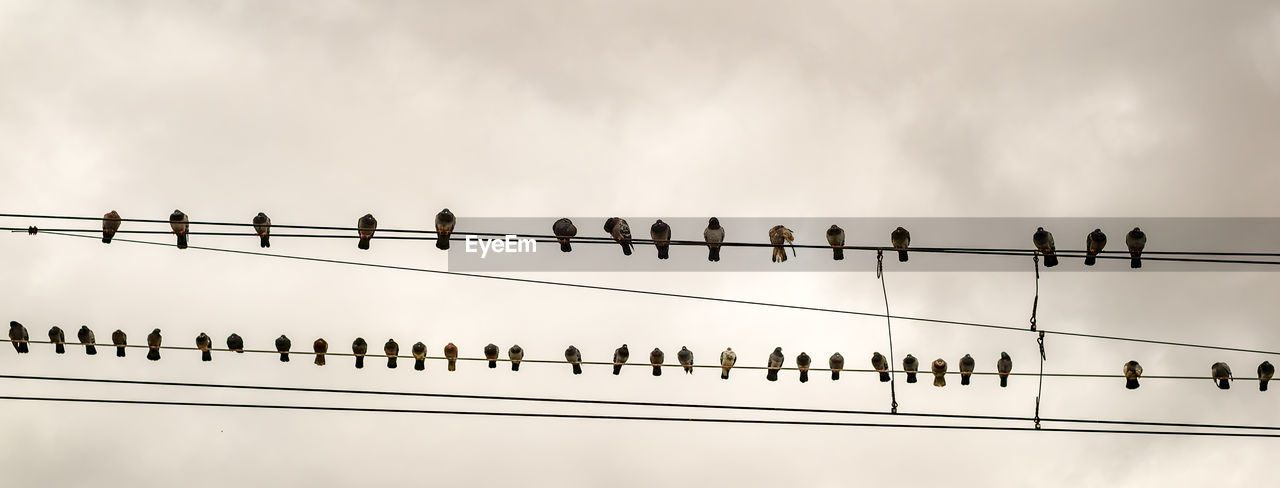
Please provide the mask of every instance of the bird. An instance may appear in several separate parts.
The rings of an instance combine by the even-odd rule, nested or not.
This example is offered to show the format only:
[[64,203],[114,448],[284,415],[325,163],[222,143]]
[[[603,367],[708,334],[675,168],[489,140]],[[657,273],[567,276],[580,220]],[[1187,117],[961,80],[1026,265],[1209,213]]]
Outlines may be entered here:
[[959,369],[961,376],[961,385],[970,385],[970,379],[975,367],[975,360],[968,354],[967,354],[959,360]]
[[658,253],[658,259],[668,259],[671,236],[671,230],[670,225],[659,219],[651,226],[650,235]]
[[879,380],[882,382],[889,382],[891,378],[888,372],[889,367],[887,359],[879,352],[874,352],[871,361],[872,366],[879,374]]
[[524,351],[519,345],[513,345],[508,352],[508,356],[510,360],[512,371],[518,371],[520,363],[523,357]]
[[607,219],[604,225],[605,232],[609,233],[612,238],[621,245],[624,255],[632,255],[632,249],[631,247],[632,237],[628,223],[623,219],[616,217],[612,217]]
[[112,333],[112,341],[116,348],[116,357],[126,357],[127,336],[126,333],[118,329]]
[[255,216],[253,217],[252,222],[255,233],[260,237],[260,248],[269,248],[270,246],[269,238],[271,223],[270,219],[264,212],[260,212]]
[[1135,360],[1131,360],[1123,365],[1123,372],[1126,379],[1126,389],[1136,389],[1140,387],[1138,379],[1142,376],[1143,371],[1140,364]]
[[717,217],[711,217],[708,222],[708,225],[703,234],[705,240],[709,251],[708,260],[712,262],[718,262],[720,259],[720,249],[725,237],[725,232]]
[[352,349],[355,360],[355,367],[360,370],[364,365],[364,357],[367,353],[368,347],[367,343],[363,338],[357,337],[353,342]]
[[891,245],[897,250],[899,262],[908,262],[908,254],[907,250],[910,243],[910,233],[904,228],[899,226],[895,230],[891,232]]
[[170,216],[169,220],[172,231],[176,236],[176,244],[178,249],[186,249],[188,245],[189,217],[181,211],[176,209]]
[[447,367],[448,371],[456,371],[456,366],[458,355],[458,347],[451,342],[444,347],[444,354],[447,360]]
[[629,358],[629,350],[627,345],[623,344],[622,346],[616,349],[613,358],[613,375],[619,375],[622,368]]
[[102,227],[103,231],[102,242],[109,244],[118,230],[121,224],[121,217],[114,209],[104,215],[102,222]]
[[693,374],[693,354],[686,346],[682,346],[682,349],[677,354],[678,361],[682,366],[686,374]]
[[1126,234],[1126,245],[1129,251],[1131,259],[1131,268],[1142,268],[1141,258],[1141,254],[1145,247],[1147,240],[1145,233],[1139,227],[1135,227]]
[[831,376],[833,381],[839,380],[840,372],[843,368],[844,364],[844,358],[838,351],[829,358],[829,365],[831,372]]
[[397,367],[398,345],[393,339],[389,339],[384,345],[384,350],[387,360],[387,368],[394,369]]
[[932,364],[932,372],[934,376],[934,380],[933,385],[936,387],[945,387],[946,383],[945,379],[945,375],[947,371],[947,364],[945,360],[941,358],[937,358]]
[[845,241],[845,231],[837,225],[833,224],[826,232],[826,238],[833,251],[833,260],[843,260],[844,258],[843,248]]
[[85,346],[85,351],[87,355],[96,355],[96,339],[93,331],[83,324],[77,333],[77,337],[81,343],[81,344]]
[[811,357],[804,352],[797,356],[796,361],[797,367],[799,371],[799,379],[802,384],[808,381],[808,371],[811,364]]
[[317,338],[313,343],[313,352],[315,353],[314,364],[318,366],[324,366],[326,363],[325,354],[327,353],[328,345],[327,341],[322,338]]
[[455,215],[447,208],[445,208],[435,215],[435,228],[437,236],[436,243],[436,247],[441,250],[448,250],[450,247],[450,237],[456,223]]
[[787,260],[784,248],[784,241],[791,244],[793,255],[795,255],[794,238],[792,231],[784,226],[778,225],[771,228],[768,233],[770,242],[773,246],[772,259],[773,262],[784,262]]
[[552,230],[556,237],[562,252],[571,252],[571,247],[570,239],[576,235],[577,229],[569,218],[561,218],[554,222]]
[[1212,365],[1211,370],[1211,374],[1214,380],[1216,380],[1219,388],[1225,390],[1230,388],[1230,380],[1233,379],[1229,366],[1223,362],[1217,362]]
[[27,329],[21,324],[15,321],[11,321],[9,335],[10,340],[17,353],[28,353],[29,350],[28,345],[29,337]]
[[1095,265],[1097,254],[1103,250],[1107,242],[1107,236],[1099,229],[1095,229],[1086,236],[1086,257],[1084,261],[1084,265],[1091,266]]
[[425,370],[426,345],[420,341],[411,346],[411,352],[415,360],[414,366],[414,370],[421,371]]
[[778,372],[782,365],[785,359],[781,347],[776,347],[774,351],[769,355],[767,366],[768,364],[767,379],[769,381],[777,381],[778,377]]
[[907,378],[907,383],[917,383],[918,360],[913,355],[909,354],[903,359],[903,368]]
[[289,353],[291,346],[291,341],[283,334],[275,340],[275,345],[280,355],[280,362],[289,362]]
[[490,343],[484,347],[483,351],[485,356],[488,361],[488,367],[492,369],[496,368],[499,351],[499,347],[497,345]]
[[661,376],[662,372],[662,367],[665,358],[665,354],[659,348],[655,348],[650,355],[650,363],[653,368],[652,372],[653,376]]
[[377,228],[377,220],[371,214],[367,214],[358,219],[357,226],[359,240],[358,243],[358,248],[362,250],[368,250],[370,247],[370,242]]
[[1011,358],[1006,352],[1002,352],[1001,357],[997,362],[997,371],[1000,377],[1000,387],[1007,387],[1008,378],[1012,369],[1012,362]]
[[1044,263],[1046,267],[1053,267],[1057,265],[1058,261],[1055,252],[1054,240],[1052,234],[1042,227],[1038,227],[1037,231],[1033,235],[1033,243],[1037,251],[1044,255]]
[[1275,370],[1274,366],[1266,360],[1258,366],[1257,371],[1259,379],[1259,391],[1267,391],[1269,380],[1273,377]]
[[727,348],[720,356],[722,371],[721,378],[727,380],[729,377],[730,370],[736,362],[736,354],[731,348]]
[[233,351],[237,353],[244,353],[244,343],[242,338],[236,333],[232,333],[226,340],[228,350]]
[[202,331],[196,338],[196,346],[199,351],[201,351],[201,361],[211,361],[212,359],[211,352],[212,342],[210,337]]
[[162,336],[159,328],[155,328],[147,337],[147,345],[149,350],[146,359],[153,361],[157,361],[161,358],[160,349],[162,342]]
[[565,355],[566,361],[572,365],[573,374],[578,375],[582,373],[581,364],[581,353],[575,346],[571,345],[565,350]]
[[65,354],[65,335],[63,330],[59,326],[54,326],[48,331],[49,341],[55,345],[55,354]]

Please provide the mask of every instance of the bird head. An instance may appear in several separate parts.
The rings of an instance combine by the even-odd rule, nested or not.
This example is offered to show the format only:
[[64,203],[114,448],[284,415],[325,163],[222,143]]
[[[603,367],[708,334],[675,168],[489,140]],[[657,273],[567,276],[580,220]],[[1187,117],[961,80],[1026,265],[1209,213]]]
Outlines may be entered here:
[[1007,352],[1002,352],[1001,355],[1001,359],[1010,359],[1010,357]]
[[718,218],[714,217],[711,217],[708,222],[708,227],[714,229],[719,227],[719,222]]

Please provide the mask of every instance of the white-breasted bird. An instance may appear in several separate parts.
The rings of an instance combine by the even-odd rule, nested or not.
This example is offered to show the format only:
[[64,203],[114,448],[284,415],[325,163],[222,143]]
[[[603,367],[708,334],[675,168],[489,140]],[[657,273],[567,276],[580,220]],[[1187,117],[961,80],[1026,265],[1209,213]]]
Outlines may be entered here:
[[904,227],[898,227],[893,231],[891,233],[891,243],[895,250],[897,250],[899,262],[908,262],[908,251],[910,240],[910,233]]
[[441,250],[448,250],[450,247],[450,238],[456,223],[456,219],[454,215],[448,208],[445,208],[435,215],[435,228],[437,236],[436,243],[436,247]]
[[1096,256],[1104,249],[1107,242],[1107,236],[1099,229],[1095,229],[1086,236],[1086,257],[1083,263],[1088,266],[1093,266],[1096,262]]
[[578,375],[582,374],[581,364],[582,358],[580,350],[571,344],[565,351],[566,362],[571,363],[573,374]]
[[708,222],[708,226],[704,231],[703,235],[709,251],[708,260],[712,262],[716,262],[720,260],[720,249],[725,237],[725,231],[716,217],[711,217]]
[[179,210],[176,209],[170,216],[169,220],[172,232],[176,235],[176,244],[178,249],[184,249],[188,247],[189,220],[188,216]]
[[1057,265],[1058,261],[1055,252],[1055,246],[1053,237],[1051,233],[1047,231],[1042,227],[1038,227],[1037,231],[1033,235],[1033,243],[1037,251],[1044,255],[1044,263],[1046,267],[1053,267]]
[[769,356],[768,360],[767,381],[777,381],[778,377],[778,372],[785,360],[781,347],[776,347],[774,351]]
[[731,368],[735,365],[737,356],[731,347],[723,351],[720,357],[722,369],[721,377],[726,380],[728,379]]
[[358,219],[357,224],[358,238],[359,236],[358,248],[362,250],[368,250],[370,247],[370,243],[377,227],[377,221],[372,214],[366,214]]
[[1144,232],[1139,227],[1135,227],[1126,234],[1126,245],[1129,251],[1131,259],[1131,268],[1142,268],[1141,255],[1145,247],[1147,241],[1147,237]]
[[1231,371],[1228,365],[1223,362],[1216,362],[1211,367],[1211,374],[1214,380],[1216,381],[1219,388],[1225,390],[1230,388],[1230,381],[1233,379]]

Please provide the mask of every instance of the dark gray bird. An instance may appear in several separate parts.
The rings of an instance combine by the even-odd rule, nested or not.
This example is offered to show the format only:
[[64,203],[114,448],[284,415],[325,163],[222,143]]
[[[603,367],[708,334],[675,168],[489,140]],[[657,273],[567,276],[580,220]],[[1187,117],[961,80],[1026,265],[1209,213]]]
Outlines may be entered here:
[[945,387],[946,383],[945,379],[945,375],[947,371],[947,364],[945,360],[941,358],[937,358],[932,364],[931,370],[934,376],[934,380],[933,385],[936,387]]
[[1225,390],[1230,388],[1230,382],[1233,378],[1229,366],[1223,362],[1217,362],[1212,365],[1211,370],[1212,377],[1217,383],[1219,388]]
[[104,215],[102,222],[103,233],[102,240],[103,243],[110,243],[119,228],[121,224],[121,217],[114,209]]
[[387,360],[387,366],[389,369],[393,369],[397,367],[398,345],[393,339],[389,339],[384,345],[384,350]]
[[662,373],[662,367],[665,357],[664,353],[659,348],[655,348],[650,355],[650,362],[653,369],[653,376],[660,376]]
[[1033,235],[1033,243],[1037,251],[1044,255],[1044,263],[1046,267],[1053,267],[1057,265],[1058,261],[1055,252],[1055,246],[1053,237],[1051,233],[1047,231],[1042,227],[1038,227],[1037,231]]
[[845,241],[845,231],[837,225],[833,224],[826,232],[826,238],[830,246],[832,246],[834,260],[844,260],[844,255],[843,248]]
[[367,353],[368,347],[367,342],[362,338],[358,337],[353,342],[352,349],[355,360],[355,367],[360,370],[364,365],[364,358]]
[[499,347],[491,343],[484,347],[483,351],[485,356],[488,361],[488,367],[492,369],[496,368],[499,351]]
[[1266,360],[1257,367],[1257,372],[1259,379],[1259,391],[1267,391],[1269,380],[1273,377],[1275,370],[1274,366]]
[[371,214],[367,214],[358,219],[357,225],[359,241],[358,248],[364,250],[370,249],[370,242],[377,228],[377,220]]
[[188,247],[189,220],[188,216],[179,210],[176,210],[171,214],[169,219],[172,231],[176,236],[176,244],[178,249],[184,249]]
[[913,355],[909,354],[903,359],[903,369],[906,374],[907,380],[906,378],[907,383],[917,383],[918,360]]
[[721,377],[726,380],[728,379],[730,370],[736,362],[736,354],[731,348],[727,348],[721,355],[722,374]]
[[784,243],[790,243],[793,254],[795,257],[794,236],[791,230],[782,225],[778,225],[771,228],[768,233],[770,242],[773,246],[772,258],[772,262],[784,262],[787,260],[784,247]]
[[650,232],[651,238],[658,252],[658,259],[669,259],[669,249],[671,237],[671,227],[660,219],[651,226]]
[[1000,377],[1000,387],[1007,387],[1008,379],[1012,369],[1012,363],[1011,358],[1006,352],[1002,352],[1001,357],[997,362],[997,371]]
[[510,360],[512,371],[518,371],[520,363],[522,360],[524,353],[523,349],[518,345],[513,345],[508,352],[508,356]]
[[829,358],[829,366],[831,370],[832,381],[839,380],[840,373],[844,366],[844,358],[840,353],[836,352]]
[[622,346],[616,349],[613,359],[613,375],[619,375],[622,368],[629,358],[629,350],[627,345],[623,344]]
[[1099,229],[1095,229],[1086,236],[1086,257],[1083,263],[1088,266],[1093,266],[1096,262],[1096,257],[1104,248],[1107,242],[1107,236]]
[[879,374],[879,380],[882,382],[889,382],[891,379],[889,372],[889,365],[887,360],[880,352],[874,352],[871,358],[871,363],[873,367]]
[[605,232],[609,233],[612,238],[621,245],[624,255],[632,255],[632,250],[631,244],[632,240],[631,231],[627,222],[623,219],[616,217],[612,217],[607,219],[604,225]]
[[232,333],[226,340],[228,350],[233,351],[237,353],[244,353],[244,343],[242,338],[236,333]]
[[970,385],[970,379],[975,367],[975,360],[967,353],[959,362],[959,369],[961,376],[961,385]]
[[253,217],[252,222],[255,233],[260,237],[260,248],[270,248],[269,236],[270,234],[271,220],[264,212],[260,212],[255,216]]
[[1126,389],[1135,389],[1139,388],[1139,379],[1142,375],[1143,370],[1141,366],[1137,361],[1131,360],[1124,364],[1123,371],[1126,381]]
[[448,371],[456,371],[456,366],[458,355],[458,347],[451,342],[444,347],[444,354],[446,358]]
[[808,373],[811,362],[811,357],[804,352],[797,356],[796,362],[799,373],[799,378],[801,383],[804,383],[808,381]]
[[411,352],[415,361],[414,366],[414,370],[421,371],[425,370],[426,346],[423,342],[419,341],[411,346]]
[[96,339],[93,331],[83,324],[77,333],[77,337],[82,345],[85,346],[85,351],[87,355],[96,355]]
[[291,346],[291,341],[283,334],[275,340],[275,345],[280,355],[280,362],[289,362],[289,353]]
[[435,228],[437,235],[436,248],[443,250],[448,250],[450,246],[450,238],[456,223],[455,217],[448,208],[444,208],[435,216]]
[[777,381],[778,377],[778,372],[782,366],[785,360],[781,347],[776,347],[774,351],[769,356],[768,360],[767,381]]
[[318,338],[313,342],[314,364],[318,366],[324,366],[326,362],[325,354],[327,353],[328,345],[327,341],[322,338]]
[[160,329],[156,328],[147,336],[148,353],[146,357],[148,360],[157,361],[161,358],[160,349],[162,342],[162,338]]
[[1139,227],[1135,227],[1126,234],[1126,244],[1131,257],[1131,268],[1142,268],[1141,258],[1141,254],[1145,247],[1147,240],[1145,233]]
[[571,345],[565,350],[565,360],[572,365],[573,374],[578,375],[582,373],[581,365],[582,357],[580,351],[575,346]]
[[196,337],[196,346],[199,351],[201,351],[201,361],[211,361],[212,359],[211,353],[212,343],[211,338],[206,334],[202,332]]
[[720,249],[725,237],[725,232],[717,217],[711,217],[703,235],[709,250],[708,260],[712,262],[718,262],[720,259]]
[[908,251],[910,240],[910,233],[904,227],[898,227],[893,231],[891,233],[891,243],[895,250],[897,250],[899,262],[908,262]]
[[686,346],[682,346],[682,349],[677,354],[678,361],[682,366],[687,374],[693,374],[693,354]]
[[567,218],[561,218],[554,223],[552,230],[558,241],[562,252],[571,252],[571,247],[570,239],[576,236],[577,230],[571,220]]
[[127,336],[126,333],[118,329],[112,333],[112,341],[116,348],[116,357],[126,357]]
[[9,337],[11,342],[17,353],[29,353],[28,345],[29,337],[27,329],[21,324],[15,321],[11,321],[10,324]]
[[55,345],[55,353],[60,354],[65,354],[65,335],[63,330],[59,326],[54,326],[48,331],[49,341]]

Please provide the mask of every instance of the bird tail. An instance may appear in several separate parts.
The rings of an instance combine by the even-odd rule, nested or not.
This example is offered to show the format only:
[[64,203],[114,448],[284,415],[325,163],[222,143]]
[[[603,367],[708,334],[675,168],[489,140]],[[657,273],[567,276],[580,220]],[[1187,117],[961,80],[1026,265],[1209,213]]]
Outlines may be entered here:
[[493,369],[497,367],[497,361],[495,360],[490,360],[488,363],[488,367],[491,369]]
[[356,356],[355,359],[355,368],[360,369],[364,367],[364,357],[362,356]]
[[448,359],[447,370],[453,372],[451,371],[456,371],[456,359]]
[[630,256],[632,254],[632,250],[631,246],[630,241],[625,240],[619,242],[623,250],[624,255]]
[[1085,266],[1094,266],[1096,263],[1096,253],[1088,252],[1084,261]]
[[186,249],[188,246],[188,238],[186,232],[177,234],[177,248],[182,249]]
[[387,366],[389,369],[393,369],[397,367],[397,357],[393,356],[387,358]]
[[613,366],[613,374],[615,375],[619,375],[622,367],[622,365],[620,364],[615,363]]
[[1139,381],[1135,378],[1130,378],[1126,380],[1126,389],[1137,389],[1139,386]]
[[116,356],[119,357],[126,357],[126,347],[122,346],[117,346],[116,351]]
[[658,365],[653,365],[653,376],[661,376],[662,372],[662,367]]
[[886,372],[880,372],[879,375],[879,381],[884,382],[889,382],[890,380],[890,375]]
[[716,262],[720,260],[720,247],[710,247],[709,250],[708,260],[712,262]]
[[270,246],[269,239],[269,235],[260,235],[260,247],[263,248],[269,248]]
[[449,233],[437,233],[436,247],[441,250],[448,250],[450,246]]
[[721,377],[722,379],[727,380],[729,377],[729,373],[730,369],[728,368],[722,368],[722,372]]
[[961,377],[961,385],[969,385],[970,383],[970,378],[971,374],[962,374]]
[[1223,379],[1219,379],[1218,386],[1221,389],[1226,390],[1230,388],[1229,380],[1225,378],[1221,378]]
[[288,352],[283,352],[281,353],[280,354],[280,361],[283,362],[288,362],[290,361]]
[[323,354],[315,354],[314,364],[318,366],[324,366],[326,363],[325,355]]
[[158,361],[160,358],[160,352],[158,348],[149,348],[148,354],[146,356],[148,360],[154,361]]
[[201,357],[202,361],[210,361],[212,360],[211,351],[207,350],[203,351]]
[[898,258],[899,262],[907,262],[908,260],[908,253],[907,251],[899,250],[898,253]]
[[115,231],[104,231],[102,239],[103,244],[104,243],[110,243],[114,236]]
[[1000,378],[1000,386],[1003,387],[1007,387],[1008,377],[1007,375],[1001,375]]
[[418,371],[422,371],[425,370],[425,359],[415,359],[414,369]]
[[560,250],[563,252],[571,252],[571,246],[570,242],[566,239],[560,241]]
[[778,370],[776,369],[769,369],[767,373],[767,380],[770,381],[777,381],[778,377]]
[[86,346],[85,344],[86,354],[89,355],[96,355],[96,346],[93,344],[87,344]]
[[520,362],[518,361],[512,361],[511,368],[512,371],[517,371],[519,370]]
[[26,341],[18,341],[13,343],[14,346],[17,353],[28,353],[28,348]]
[[1131,263],[1130,261],[1131,268],[1137,269],[1142,267],[1140,253],[1131,252]]
[[935,378],[933,384],[936,387],[945,387],[946,383],[945,376],[935,376]]
[[658,255],[658,259],[669,259],[669,245],[662,245],[657,247]]
[[833,381],[839,380],[840,375],[840,371],[838,370],[832,370],[831,373],[831,377]]
[[573,374],[578,375],[582,373],[581,365],[578,363],[574,363],[572,366]]
[[1058,260],[1055,253],[1049,252],[1051,253],[1046,253],[1044,259],[1044,263],[1046,267],[1053,267],[1058,264]]
[[368,250],[370,247],[370,243],[371,237],[360,236],[358,244],[358,248],[362,250]]
[[1268,387],[1268,384],[1269,380],[1261,380],[1259,384],[1259,390],[1262,391],[1267,391]]
[[833,248],[833,259],[836,260],[843,260],[844,258],[843,248]]
[[801,383],[804,383],[808,381],[808,371],[806,370],[801,370],[800,373],[800,378],[799,378]]
[[56,343],[58,344],[55,344],[55,353],[58,354],[64,354],[65,352],[65,348],[64,344],[60,343]]
[[916,383],[917,381],[917,375],[916,373],[908,372],[909,373],[906,373],[907,380],[906,378],[907,383]]
[[684,367],[684,371],[688,374],[692,374],[693,372],[693,366],[691,365],[685,365]]

